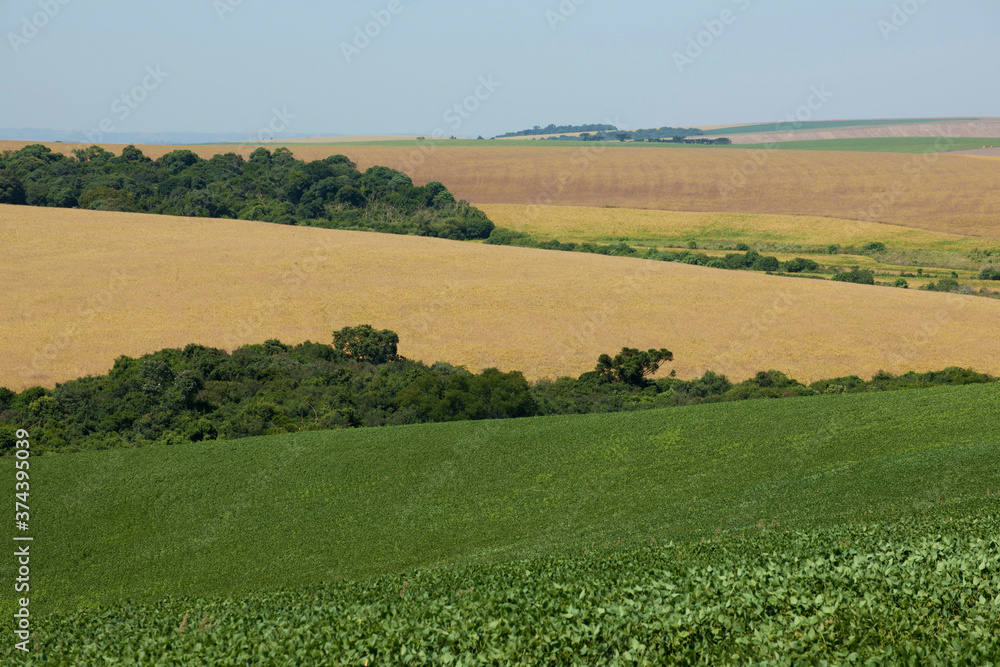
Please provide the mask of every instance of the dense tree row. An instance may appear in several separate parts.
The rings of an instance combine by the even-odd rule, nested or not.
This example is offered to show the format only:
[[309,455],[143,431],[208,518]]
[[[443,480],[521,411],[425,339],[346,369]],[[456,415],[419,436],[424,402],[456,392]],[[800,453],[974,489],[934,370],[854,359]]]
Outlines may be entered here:
[[521,373],[487,369],[478,375],[442,362],[429,366],[397,355],[398,335],[362,326],[335,331],[333,345],[308,342],[293,347],[273,340],[228,352],[196,345],[160,351],[137,359],[121,356],[107,375],[83,378],[59,385],[53,390],[35,387],[17,393],[0,387],[0,453],[12,449],[17,428],[29,428],[35,453],[192,442],[309,430],[467,420],[622,411],[722,401],[814,395],[995,381],[989,376],[955,368],[937,373],[893,375],[881,373],[868,382],[855,376],[817,382],[807,386],[776,371],[763,372],[744,382],[733,384],[726,377],[710,372],[691,382],[672,377],[649,379],[673,355],[665,349],[643,351],[626,347],[616,356],[602,355],[594,370],[578,377],[529,384]]
[[0,157],[0,203],[116,211],[130,211],[196,217],[227,218],[430,236],[460,240],[487,238],[494,227],[483,212],[454,197],[439,181],[416,187],[405,173],[377,165],[362,173],[346,156],[338,155],[307,163],[296,159],[287,148],[255,150],[247,160],[231,152],[204,160],[190,150],[176,150],[154,161],[133,146],[127,146],[119,157],[97,146],[74,150],[71,158],[41,145],[32,145],[15,152],[6,151]]
[[618,129],[615,125],[606,124],[566,125],[559,125],[551,124],[545,127],[535,126],[531,129],[507,133],[500,135],[494,138],[508,138],[522,136],[548,135],[568,133],[614,131]]
[[583,252],[606,255],[633,257],[651,260],[682,263],[724,269],[795,273],[820,271],[820,266],[813,260],[798,258],[782,262],[773,256],[764,256],[744,244],[737,244],[738,252],[719,257],[697,252],[697,245],[692,243],[690,249],[677,251],[651,249],[638,249],[622,242],[613,244],[577,243],[564,243],[557,240],[539,241],[525,233],[497,227],[486,240],[485,244],[506,245],[573,252]]

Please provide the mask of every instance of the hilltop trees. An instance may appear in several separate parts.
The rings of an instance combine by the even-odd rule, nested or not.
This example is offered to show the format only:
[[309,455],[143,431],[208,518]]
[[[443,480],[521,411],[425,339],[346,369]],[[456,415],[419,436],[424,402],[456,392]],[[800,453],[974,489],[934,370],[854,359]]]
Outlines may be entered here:
[[362,173],[346,156],[338,155],[307,163],[299,160],[286,148],[258,148],[246,159],[232,152],[206,160],[189,150],[175,150],[154,161],[134,146],[127,146],[119,157],[97,146],[75,150],[70,158],[38,144],[0,155],[0,203],[154,213],[194,217],[225,218],[440,237],[458,240],[487,239],[494,226],[481,211],[456,198],[438,181],[417,187],[405,173],[377,165]]
[[397,349],[399,338],[397,334],[390,330],[376,330],[369,325],[361,325],[356,327],[346,327],[333,333],[334,348],[349,358],[368,363],[377,364],[382,364],[399,359]]
[[0,204],[6,204],[23,205],[26,203],[24,187],[13,171],[8,169],[0,169]]
[[646,382],[646,378],[656,373],[664,361],[673,361],[673,354],[667,349],[651,349],[645,352],[638,349],[626,347],[613,358],[606,354],[600,355],[595,371],[598,376],[613,383],[622,383],[634,386],[643,386]]

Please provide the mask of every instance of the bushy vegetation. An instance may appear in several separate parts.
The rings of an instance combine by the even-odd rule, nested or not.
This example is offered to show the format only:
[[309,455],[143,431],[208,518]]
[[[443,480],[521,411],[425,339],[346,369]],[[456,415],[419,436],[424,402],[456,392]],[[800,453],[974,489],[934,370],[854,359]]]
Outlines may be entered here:
[[813,273],[822,269],[818,263],[810,259],[798,258],[782,262],[773,256],[766,256],[739,243],[741,252],[728,254],[722,257],[709,255],[702,252],[692,252],[698,248],[694,242],[687,250],[673,251],[652,248],[639,249],[622,242],[611,244],[561,242],[557,240],[540,241],[528,234],[496,226],[484,243],[494,245],[507,245],[573,252],[583,252],[615,256],[625,256],[657,261],[674,262],[735,270],[749,270],[774,273],[785,272],[790,274]]
[[228,351],[196,345],[164,350],[136,359],[121,356],[107,375],[83,378],[59,385],[53,390],[35,387],[16,393],[0,387],[0,454],[13,450],[16,428],[31,428],[34,453],[170,444],[325,429],[623,411],[714,402],[994,382],[990,376],[956,367],[935,373],[879,374],[869,381],[854,377],[820,381],[808,386],[773,369],[736,384],[711,371],[691,382],[674,378],[650,379],[673,355],[665,349],[643,351],[626,347],[617,356],[601,355],[594,370],[578,377],[528,383],[521,372],[487,369],[478,374],[443,363],[428,365],[398,356],[398,334],[364,325],[333,332],[333,345],[309,342],[293,346],[273,340]]
[[1000,281],[1000,268],[991,267],[987,267],[982,269],[978,275],[978,280],[983,280]]
[[662,664],[720,665],[756,663],[793,664],[823,660],[831,664],[988,664],[1000,651],[1000,563],[997,539],[1000,521],[993,515],[956,521],[912,520],[886,525],[845,526],[816,531],[749,535],[689,545],[649,545],[570,556],[548,556],[528,561],[456,568],[431,568],[352,582],[230,598],[170,598],[154,603],[122,603],[98,610],[48,616],[37,635],[40,647],[25,664],[38,665],[120,661],[124,663],[185,662],[198,655],[206,664],[468,664],[629,665]]
[[833,281],[846,282],[860,284],[875,285],[874,274],[872,271],[855,267],[849,271],[845,271],[837,273],[833,276]]
[[41,145],[32,145],[15,152],[6,151],[0,157],[0,203],[152,213],[194,217],[227,218],[438,237],[459,240],[488,238],[494,226],[481,211],[456,198],[438,181],[415,187],[407,174],[379,165],[361,173],[347,157],[338,155],[307,163],[296,159],[287,148],[254,150],[247,161],[232,152],[205,160],[189,150],[176,150],[154,161],[133,146],[127,146],[119,157],[97,146],[75,150],[70,158]]

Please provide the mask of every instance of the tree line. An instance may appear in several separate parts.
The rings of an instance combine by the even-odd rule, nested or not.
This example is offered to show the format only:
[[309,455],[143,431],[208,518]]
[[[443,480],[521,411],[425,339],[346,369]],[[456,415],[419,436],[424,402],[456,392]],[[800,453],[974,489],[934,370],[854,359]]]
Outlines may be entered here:
[[34,387],[17,392],[0,387],[0,454],[12,451],[19,427],[31,430],[33,453],[89,450],[227,439],[301,431],[470,420],[627,411],[714,402],[888,390],[997,381],[993,377],[958,367],[930,373],[878,374],[868,381],[854,375],[804,384],[776,370],[766,371],[737,384],[711,371],[690,382],[672,376],[653,379],[663,364],[674,360],[670,350],[624,348],[617,355],[600,355],[594,369],[576,378],[566,377],[529,383],[519,371],[502,372],[493,368],[476,373],[442,362],[429,365],[399,356],[397,334],[364,325],[334,331],[332,344],[307,342],[293,346],[273,340],[228,351],[197,345],[162,350],[139,358],[119,357],[108,374],[77,379],[49,389]]
[[456,198],[439,181],[416,187],[408,175],[380,165],[362,172],[346,156],[338,155],[311,162],[297,160],[287,148],[257,149],[246,159],[234,153],[220,154],[206,160],[189,150],[175,150],[154,161],[130,145],[118,156],[97,146],[74,150],[69,157],[41,145],[30,145],[20,150],[0,153],[0,203],[113,211],[126,211],[184,216],[266,221],[283,224],[421,235],[460,240],[488,238],[494,226],[483,212]]
[[552,135],[556,134],[585,132],[592,132],[615,131],[619,128],[610,124],[561,125],[550,124],[545,127],[535,126],[531,129],[513,132],[509,132],[493,138],[509,138],[521,136]]

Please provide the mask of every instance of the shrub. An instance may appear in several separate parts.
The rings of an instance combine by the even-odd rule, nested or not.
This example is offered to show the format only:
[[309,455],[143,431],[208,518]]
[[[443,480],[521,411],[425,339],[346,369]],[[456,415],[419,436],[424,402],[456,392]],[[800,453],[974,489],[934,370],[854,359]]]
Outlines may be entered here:
[[850,271],[842,272],[834,275],[833,280],[835,281],[874,285],[874,275],[871,270],[855,268]]
[[859,252],[862,254],[868,255],[885,252],[887,249],[884,243],[880,242],[870,242],[861,247]]
[[800,258],[796,258],[792,260],[786,261],[782,266],[787,273],[799,273],[805,271],[816,271],[819,267],[818,263],[812,260]]
[[491,232],[484,243],[494,245],[526,245],[531,242],[531,238],[528,234],[500,227],[495,227]]
[[757,271],[773,272],[780,270],[780,263],[776,257],[768,256],[758,258],[751,267],[752,270]]
[[936,283],[932,282],[927,285],[925,289],[929,291],[948,292],[952,292],[956,291],[961,287],[957,280],[953,278],[942,278]]

